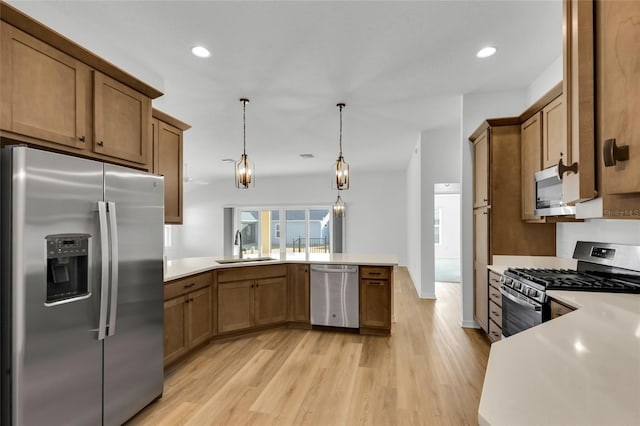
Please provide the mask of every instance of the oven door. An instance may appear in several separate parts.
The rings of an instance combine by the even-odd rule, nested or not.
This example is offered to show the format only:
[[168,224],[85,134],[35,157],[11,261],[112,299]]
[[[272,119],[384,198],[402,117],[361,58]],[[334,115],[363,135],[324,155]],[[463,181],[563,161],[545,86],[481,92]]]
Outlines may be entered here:
[[509,288],[501,286],[500,291],[502,295],[502,332],[503,336],[508,337],[522,331],[542,323],[543,317],[543,306],[539,303],[520,295]]

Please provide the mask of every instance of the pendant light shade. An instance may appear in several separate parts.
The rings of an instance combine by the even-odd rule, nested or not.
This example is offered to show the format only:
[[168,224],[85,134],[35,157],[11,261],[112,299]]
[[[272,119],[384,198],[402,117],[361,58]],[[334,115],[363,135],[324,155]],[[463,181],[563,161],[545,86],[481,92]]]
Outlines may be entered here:
[[332,179],[332,188],[339,190],[345,190],[349,189],[349,165],[344,159],[342,151],[342,111],[345,106],[345,103],[338,103],[337,105],[340,111],[340,121],[339,144],[339,155],[334,167],[334,176]]
[[338,193],[338,195],[333,207],[334,215],[337,216],[342,216],[344,215],[345,207],[344,201],[342,199],[340,195],[340,193]]
[[237,189],[249,189],[253,180],[253,186],[255,186],[254,173],[254,168],[249,161],[248,156],[246,153],[246,104],[250,101],[243,97],[240,101],[243,103],[243,153],[241,156],[240,160],[235,163],[235,181]]

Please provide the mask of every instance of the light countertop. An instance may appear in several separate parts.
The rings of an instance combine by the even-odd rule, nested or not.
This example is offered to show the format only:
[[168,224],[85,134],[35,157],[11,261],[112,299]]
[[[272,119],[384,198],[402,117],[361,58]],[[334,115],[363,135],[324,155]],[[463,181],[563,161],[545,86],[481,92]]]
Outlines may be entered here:
[[478,420],[481,425],[640,425],[640,295],[560,291],[550,290],[547,295],[579,309],[570,313],[492,344],[480,403]]
[[370,265],[377,266],[394,266],[398,264],[397,257],[393,255],[369,254],[351,254],[345,253],[323,254],[296,254],[288,253],[286,258],[264,261],[247,262],[220,264],[217,261],[231,258],[215,257],[197,257],[172,260],[167,261],[164,277],[164,281],[166,282],[194,274],[216,269],[248,266],[267,265],[286,263],[332,264]]

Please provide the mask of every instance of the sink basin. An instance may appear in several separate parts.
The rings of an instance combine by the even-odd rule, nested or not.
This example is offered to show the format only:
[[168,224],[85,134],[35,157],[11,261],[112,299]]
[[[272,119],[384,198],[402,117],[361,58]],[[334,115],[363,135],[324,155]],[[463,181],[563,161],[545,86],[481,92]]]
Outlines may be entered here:
[[216,260],[217,263],[222,264],[244,263],[249,262],[255,262],[266,261],[277,260],[277,259],[270,257],[257,257],[255,258],[238,258],[226,259]]

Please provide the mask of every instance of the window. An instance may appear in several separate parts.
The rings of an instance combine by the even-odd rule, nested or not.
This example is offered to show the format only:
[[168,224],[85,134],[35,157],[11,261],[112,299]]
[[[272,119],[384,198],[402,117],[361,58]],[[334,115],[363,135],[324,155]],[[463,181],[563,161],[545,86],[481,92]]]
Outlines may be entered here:
[[437,207],[434,211],[434,244],[440,244],[441,242],[441,209]]
[[[332,231],[332,206],[325,207],[311,206],[309,207],[263,208],[237,208],[235,222],[240,226],[235,226],[233,232],[237,229],[241,230],[243,246],[243,255],[247,257],[269,256],[278,257],[286,253],[290,257],[300,256],[304,257],[309,253],[331,253]],[[234,254],[238,254],[238,248],[234,248]]]

